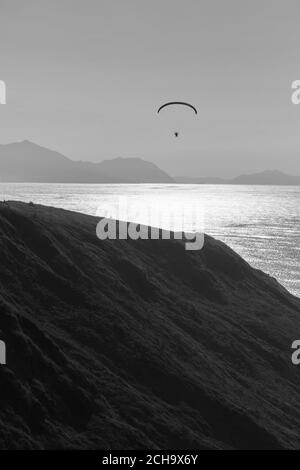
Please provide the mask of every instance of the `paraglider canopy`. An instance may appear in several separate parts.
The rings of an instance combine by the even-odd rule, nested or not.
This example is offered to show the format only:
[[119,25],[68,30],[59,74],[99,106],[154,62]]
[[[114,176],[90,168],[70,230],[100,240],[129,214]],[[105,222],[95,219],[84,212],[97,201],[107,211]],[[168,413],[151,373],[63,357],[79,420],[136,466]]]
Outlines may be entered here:
[[197,114],[197,109],[192,105],[188,103],[184,102],[177,101],[175,102],[170,102],[166,103],[159,107],[158,111],[157,111],[158,113],[164,108],[168,106],[177,105],[181,105],[189,107]]

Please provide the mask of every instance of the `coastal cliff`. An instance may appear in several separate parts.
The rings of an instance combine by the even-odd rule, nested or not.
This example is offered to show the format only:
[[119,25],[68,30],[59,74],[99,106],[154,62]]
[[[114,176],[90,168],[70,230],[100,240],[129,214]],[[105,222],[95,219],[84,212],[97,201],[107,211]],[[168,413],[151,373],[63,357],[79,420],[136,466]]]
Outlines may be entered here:
[[300,448],[300,370],[291,363],[291,344],[300,334],[300,300],[289,293],[274,279],[252,267],[226,245],[208,236],[201,251],[185,251],[183,242],[171,240],[99,240],[96,236],[97,218],[54,208],[16,202],[0,204],[0,339],[6,342],[7,366],[0,366],[0,448],[155,449]]

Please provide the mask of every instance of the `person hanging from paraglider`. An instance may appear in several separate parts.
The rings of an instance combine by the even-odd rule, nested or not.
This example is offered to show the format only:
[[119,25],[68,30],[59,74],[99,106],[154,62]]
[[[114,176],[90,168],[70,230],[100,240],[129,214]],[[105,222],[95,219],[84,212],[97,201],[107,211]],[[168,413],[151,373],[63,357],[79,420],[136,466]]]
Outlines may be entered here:
[[[177,102],[170,102],[166,103],[159,107],[158,112],[157,110],[158,115],[162,109],[166,107],[173,106],[181,105],[192,109],[197,116],[197,110],[194,106],[189,103],[176,101]],[[176,131],[174,133],[175,138],[177,138],[179,137],[179,133],[180,132]]]

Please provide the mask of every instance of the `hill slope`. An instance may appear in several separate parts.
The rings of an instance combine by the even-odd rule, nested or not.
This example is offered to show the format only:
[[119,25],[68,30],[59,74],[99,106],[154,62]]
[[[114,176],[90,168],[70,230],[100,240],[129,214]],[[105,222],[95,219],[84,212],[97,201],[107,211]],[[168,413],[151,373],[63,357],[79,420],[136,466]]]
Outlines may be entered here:
[[138,158],[118,158],[111,160],[105,160],[99,163],[73,161],[61,154],[37,145],[28,141],[4,145],[0,145],[0,182],[41,182],[64,183],[168,183],[173,182],[173,179],[155,165]]
[[300,388],[299,371],[290,361],[290,345],[300,331],[300,302],[270,277],[252,268],[224,244],[207,236],[203,251],[187,253],[181,241],[99,241],[95,234],[97,218],[47,207],[11,202],[0,205],[0,338],[6,342],[8,366],[0,366],[0,448],[103,448],[110,449],[139,448],[174,449],[195,448],[300,448]]
[[268,170],[259,173],[240,175],[232,180],[232,184],[251,184],[274,185],[300,185],[300,176],[296,176],[288,175],[284,173],[277,170],[270,171],[266,171]]

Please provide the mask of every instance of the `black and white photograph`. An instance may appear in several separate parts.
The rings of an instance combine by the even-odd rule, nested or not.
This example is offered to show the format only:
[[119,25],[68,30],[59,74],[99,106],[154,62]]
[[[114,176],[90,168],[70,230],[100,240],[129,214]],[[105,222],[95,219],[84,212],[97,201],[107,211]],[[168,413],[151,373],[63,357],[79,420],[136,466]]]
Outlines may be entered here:
[[300,52],[300,2],[291,0],[0,0],[0,451],[23,451],[24,462],[37,454],[43,463],[49,458],[57,465],[67,453],[69,464],[116,465],[127,469],[145,465],[201,465],[203,451],[300,450]]

